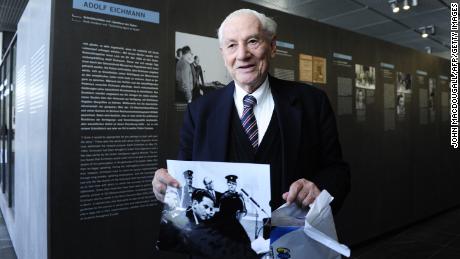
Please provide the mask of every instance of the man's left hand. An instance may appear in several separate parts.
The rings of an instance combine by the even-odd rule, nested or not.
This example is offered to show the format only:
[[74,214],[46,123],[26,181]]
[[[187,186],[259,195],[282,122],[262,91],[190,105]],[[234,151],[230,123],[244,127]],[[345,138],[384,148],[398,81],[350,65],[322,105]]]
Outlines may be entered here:
[[312,182],[302,178],[292,183],[290,187],[289,192],[285,192],[281,197],[289,204],[295,201],[297,205],[303,208],[307,208],[309,204],[313,203],[315,199],[320,193],[320,191],[316,185]]

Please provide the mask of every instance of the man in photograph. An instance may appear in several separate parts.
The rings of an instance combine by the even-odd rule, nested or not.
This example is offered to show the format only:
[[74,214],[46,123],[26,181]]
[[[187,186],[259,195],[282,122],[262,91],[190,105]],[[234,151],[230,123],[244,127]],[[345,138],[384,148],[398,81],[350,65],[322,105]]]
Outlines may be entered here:
[[220,206],[220,201],[222,194],[222,193],[215,190],[214,187],[213,180],[209,177],[204,177],[203,182],[204,185],[206,190],[211,196],[213,199],[215,203],[215,206],[218,207]]
[[170,211],[180,207],[180,199],[178,189],[173,187],[168,187],[170,188],[167,188],[164,199],[165,209]]
[[225,178],[227,179],[228,191],[224,192],[220,200],[220,212],[222,216],[227,217],[231,217],[235,218],[239,221],[241,217],[246,215],[247,212],[244,199],[241,193],[236,190],[237,184],[237,175],[227,175]]
[[183,172],[184,179],[186,184],[182,187],[181,194],[181,206],[182,208],[186,208],[191,205],[192,201],[192,194],[195,189],[196,191],[196,188],[192,186],[193,184],[193,171],[189,170],[187,170]]
[[181,50],[181,56],[179,60],[176,65],[176,101],[190,103],[192,100],[192,94],[194,82],[194,76],[195,72],[192,65],[193,61],[193,55],[189,46],[184,46]]
[[192,194],[192,203],[189,209],[187,209],[186,215],[191,221],[197,225],[202,222],[209,220],[214,217],[216,211],[215,204],[213,199],[207,191],[202,189],[195,189]]
[[180,48],[179,47],[176,51],[175,62],[177,66],[178,61],[181,59],[182,53],[182,49]]
[[397,117],[403,118],[405,115],[405,100],[404,95],[403,93],[399,93],[397,96],[396,100],[396,114],[399,116]]
[[[274,209],[284,203],[295,203],[304,208],[313,202],[323,188],[334,196],[334,200],[331,204],[334,214],[338,211],[350,189],[350,176],[348,164],[343,161],[334,114],[326,94],[321,90],[309,85],[274,78],[268,73],[271,60],[276,54],[276,22],[262,14],[246,8],[231,13],[222,23],[218,31],[218,35],[221,53],[226,67],[233,80],[224,88],[211,92],[188,105],[180,135],[179,160],[261,163],[270,164],[272,191],[271,204]],[[152,183],[156,198],[162,202],[166,185],[179,186],[179,182],[168,174],[167,169],[159,169],[155,173]]]
[[356,105],[355,105],[357,110],[365,110],[365,94],[363,89],[357,88],[356,91]]
[[193,66],[196,72],[196,81],[195,83],[197,87],[204,86],[205,82],[204,84],[203,70],[200,64],[200,60],[198,56],[194,56],[194,59]]
[[192,94],[193,101],[194,100],[202,96],[204,93],[202,89],[204,89],[204,83],[203,72],[202,68],[200,64],[200,60],[198,56],[194,56],[194,61],[192,64],[192,68],[194,72],[193,74],[194,78],[194,84]]
[[157,244],[160,249],[193,254],[194,255],[203,256],[203,258],[258,258],[252,249],[250,240],[241,224],[234,219],[230,221],[217,212],[214,202],[208,191],[201,189],[195,189],[192,194],[192,204],[186,211],[179,214],[174,214],[164,210],[160,228],[160,240]]
[[[168,227],[174,227],[179,229],[183,229],[190,228],[190,224],[191,226],[198,225],[202,224],[209,223],[211,219],[215,216],[217,209],[214,202],[212,198],[206,190],[202,189],[195,189],[192,194],[192,201],[190,206],[185,209],[180,208],[176,208],[172,210],[164,210],[162,218],[162,225],[169,224],[173,225]],[[172,233],[161,232],[167,235]],[[170,240],[165,240],[166,243]]]

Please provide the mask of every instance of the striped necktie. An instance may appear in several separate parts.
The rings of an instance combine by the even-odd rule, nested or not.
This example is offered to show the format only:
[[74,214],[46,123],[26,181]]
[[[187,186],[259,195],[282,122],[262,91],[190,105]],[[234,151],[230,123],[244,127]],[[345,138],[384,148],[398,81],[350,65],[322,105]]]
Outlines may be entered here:
[[256,149],[258,148],[258,129],[256,120],[253,109],[257,102],[256,98],[251,95],[247,94],[243,99],[243,113],[241,119],[242,125],[244,129],[245,133],[246,133],[253,148]]

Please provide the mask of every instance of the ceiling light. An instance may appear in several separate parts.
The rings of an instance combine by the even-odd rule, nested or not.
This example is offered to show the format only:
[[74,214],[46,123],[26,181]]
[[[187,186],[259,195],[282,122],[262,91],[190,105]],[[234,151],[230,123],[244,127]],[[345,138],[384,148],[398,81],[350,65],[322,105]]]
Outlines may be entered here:
[[412,0],[412,6],[414,7],[418,5],[418,0]]
[[410,9],[409,0],[404,0],[403,7],[404,10],[409,10]]
[[393,14],[394,13],[398,13],[400,9],[397,5],[397,4],[396,2],[392,2],[390,5],[392,9]]
[[428,34],[425,29],[422,31],[421,37],[423,38],[427,38],[428,36]]
[[424,26],[419,28],[418,30],[421,34],[422,39],[423,38],[426,38],[430,35],[434,35],[435,34],[435,30],[434,25],[427,25],[429,26]]

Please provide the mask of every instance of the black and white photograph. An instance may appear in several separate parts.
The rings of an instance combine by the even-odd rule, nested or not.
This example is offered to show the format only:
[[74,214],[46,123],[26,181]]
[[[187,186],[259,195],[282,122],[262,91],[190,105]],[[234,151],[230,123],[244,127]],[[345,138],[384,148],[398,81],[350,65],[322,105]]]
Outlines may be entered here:
[[405,100],[405,94],[401,92],[398,92],[396,98],[396,112],[398,119],[402,119],[405,118],[406,113]]
[[435,108],[435,98],[436,84],[436,80],[433,78],[429,78],[428,83],[429,81],[428,98],[428,107],[430,110],[430,114],[433,114],[434,116]]
[[365,99],[366,97],[365,90],[360,88],[356,88],[355,99],[355,108],[358,110],[365,110],[366,108],[366,104]]
[[411,74],[407,73],[399,72],[397,72],[397,93],[405,93],[409,94],[412,92],[411,88],[412,84],[412,81]]
[[402,72],[397,72],[396,77],[396,111],[397,119],[400,120],[404,120],[406,116],[406,104],[407,104],[412,92],[412,79],[411,74]]
[[180,32],[176,32],[176,36],[175,40],[176,88],[175,94],[176,98],[176,103],[189,103],[193,100],[202,96],[208,92],[223,87],[232,80],[225,67],[219,48],[218,38],[208,37]]
[[263,239],[263,230],[264,224],[271,215],[271,210],[269,205],[271,193],[270,188],[270,165],[236,163],[183,161],[167,160],[168,171],[181,185],[177,188],[168,186],[166,190],[162,215],[158,248],[162,250],[171,251],[195,255],[220,257],[216,255],[227,256],[231,255],[235,258],[251,258],[256,255],[256,251],[269,251],[269,240]]
[[356,76],[355,85],[358,88],[362,88],[367,89],[374,90],[376,89],[375,78],[376,80],[375,73],[375,67],[369,66],[364,66],[356,63],[355,68],[355,72]]

